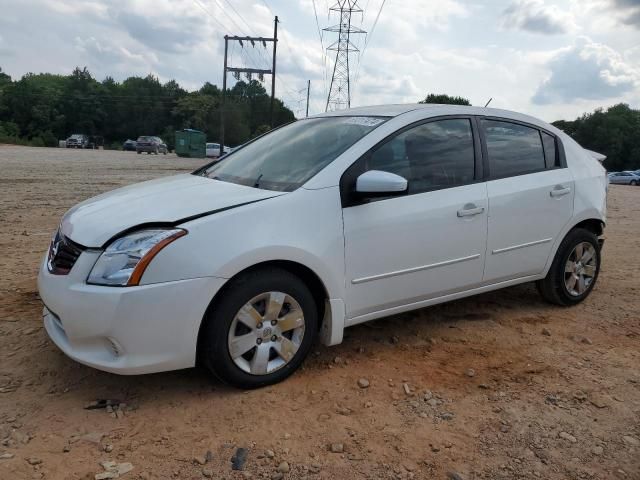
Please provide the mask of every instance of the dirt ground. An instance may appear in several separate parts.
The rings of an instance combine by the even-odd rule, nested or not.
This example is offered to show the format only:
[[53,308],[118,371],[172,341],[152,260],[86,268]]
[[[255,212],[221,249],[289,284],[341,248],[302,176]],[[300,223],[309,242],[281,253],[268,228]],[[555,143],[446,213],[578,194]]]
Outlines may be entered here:
[[[421,478],[452,479],[640,479],[640,187],[611,186],[609,197],[609,216],[601,275],[593,293],[582,305],[568,309],[545,305],[530,284],[372,322],[347,330],[343,345],[330,348],[318,346],[299,372],[284,383],[255,391],[238,391],[220,384],[198,369],[127,378],[93,370],[68,359],[48,339],[43,328],[35,278],[39,263],[63,212],[80,200],[125,184],[194,169],[203,161],[128,153],[0,146],[0,439],[0,479],[91,479],[104,471],[100,461],[131,462],[133,469],[120,479],[230,479],[249,478],[288,479]],[[111,413],[103,409],[86,410],[84,405],[97,399],[116,399],[127,404]],[[243,472],[231,470],[231,459],[241,446],[249,452]],[[369,380],[369,388],[359,388],[360,378]]]

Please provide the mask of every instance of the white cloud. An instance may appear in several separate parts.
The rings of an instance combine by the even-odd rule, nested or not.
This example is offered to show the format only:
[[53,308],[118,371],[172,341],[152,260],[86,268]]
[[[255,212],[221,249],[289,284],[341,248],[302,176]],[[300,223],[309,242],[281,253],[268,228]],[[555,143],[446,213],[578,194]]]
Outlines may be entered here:
[[576,100],[603,100],[620,98],[625,94],[633,92],[640,84],[640,70],[625,61],[622,55],[606,45],[592,42],[589,38],[580,37],[574,47],[562,52],[549,61],[549,67],[551,71],[550,76],[542,82],[532,99],[536,104],[569,103]]
[[[640,96],[635,69],[640,62],[636,28],[619,23],[618,16],[635,10],[623,0],[481,0],[463,1],[387,0],[373,35],[371,29],[383,0],[360,0],[361,7],[368,7],[363,20],[356,14],[354,22],[369,32],[369,44],[359,66],[358,55],[351,56],[353,106],[382,103],[415,102],[431,92],[465,96],[478,106],[493,97],[493,106],[523,111],[551,120],[568,117],[616,101],[640,102]],[[205,82],[222,84],[223,34],[272,36],[274,13],[280,16],[276,92],[294,110],[306,95],[301,91],[311,79],[311,114],[324,110],[332,57],[325,65],[311,0],[267,0],[272,12],[259,0],[23,0],[0,0],[0,67],[15,79],[28,72],[70,73],[75,66],[87,67],[98,80],[109,75],[120,81],[132,75],[156,74],[162,82],[175,78],[184,88],[197,89]],[[270,64],[271,50],[230,48],[230,60],[235,66],[246,65],[267,69]],[[327,19],[327,1],[316,0],[320,29],[338,21],[335,15]],[[562,72],[561,64],[570,58],[596,82],[588,83],[573,71]],[[610,48],[578,47],[577,32],[587,32],[595,44]],[[532,43],[530,32],[565,32],[561,35],[537,35]],[[336,36],[325,32],[324,47]],[[354,40],[362,49],[365,36]],[[264,86],[270,90],[270,78],[266,76]],[[561,79],[572,83],[563,90]],[[571,89],[581,93],[571,100]],[[507,29],[503,15],[512,20]],[[522,9],[508,10],[514,4]],[[242,19],[229,7],[231,3]],[[230,74],[228,84],[235,82]]]

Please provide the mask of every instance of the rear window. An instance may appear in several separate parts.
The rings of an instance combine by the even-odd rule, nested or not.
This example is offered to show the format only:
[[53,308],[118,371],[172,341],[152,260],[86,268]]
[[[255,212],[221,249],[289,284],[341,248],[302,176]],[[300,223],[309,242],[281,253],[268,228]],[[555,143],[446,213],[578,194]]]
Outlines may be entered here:
[[525,174],[545,170],[545,157],[540,133],[537,129],[518,124],[503,121],[489,120],[482,120],[488,155],[490,174],[492,178],[500,178]]

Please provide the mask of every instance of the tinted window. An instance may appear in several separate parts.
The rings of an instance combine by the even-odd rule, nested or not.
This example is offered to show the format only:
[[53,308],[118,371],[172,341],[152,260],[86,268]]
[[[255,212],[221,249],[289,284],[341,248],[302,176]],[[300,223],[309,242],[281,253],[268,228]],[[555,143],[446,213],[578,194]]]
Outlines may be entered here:
[[496,178],[512,176],[535,172],[545,169],[545,160],[540,132],[536,129],[521,125],[507,122],[488,120],[482,120],[485,135],[489,160],[489,168],[491,177]]
[[555,168],[559,167],[559,158],[557,154],[556,142],[555,137],[544,132],[541,132],[542,137],[543,141],[546,164],[546,168]]
[[414,127],[399,134],[375,149],[366,161],[366,170],[383,170],[400,175],[407,179],[410,194],[460,185],[472,182],[474,177],[475,160],[473,138],[470,119],[450,119],[430,122]]

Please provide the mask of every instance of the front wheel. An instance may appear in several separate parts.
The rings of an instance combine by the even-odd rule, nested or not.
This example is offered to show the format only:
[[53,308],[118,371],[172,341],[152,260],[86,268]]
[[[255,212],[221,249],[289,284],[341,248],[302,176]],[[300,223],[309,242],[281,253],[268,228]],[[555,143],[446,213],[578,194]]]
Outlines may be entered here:
[[301,364],[311,349],[317,331],[318,315],[315,299],[308,288],[299,278],[285,270],[277,268],[268,268],[247,273],[231,281],[206,313],[200,337],[200,357],[209,370],[224,382],[239,388],[248,389],[261,387],[282,381],[294,372]]
[[587,297],[594,287],[600,270],[601,252],[597,236],[588,230],[577,228],[568,233],[558,250],[548,273],[544,279],[537,282],[538,289],[545,300],[559,305],[570,306],[581,302]]
[[631,186],[637,186],[638,184],[639,183],[635,180],[632,180],[630,183]]

